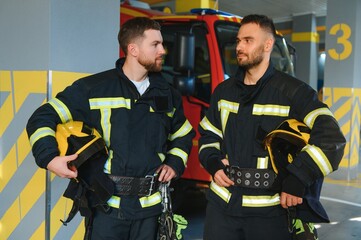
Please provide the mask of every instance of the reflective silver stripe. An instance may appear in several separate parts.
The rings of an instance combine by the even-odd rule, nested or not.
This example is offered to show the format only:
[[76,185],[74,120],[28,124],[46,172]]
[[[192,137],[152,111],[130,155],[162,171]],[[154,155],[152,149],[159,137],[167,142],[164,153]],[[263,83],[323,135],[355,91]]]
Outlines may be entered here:
[[313,145],[306,145],[302,150],[302,151],[306,151],[319,168],[320,170],[323,174],[325,176],[332,172],[333,170],[331,165],[328,159],[325,154],[324,154],[320,148]]
[[57,113],[63,124],[64,123],[65,123],[71,120],[72,120],[72,116],[68,108],[63,102],[56,98],[53,98],[48,102],[54,109]]
[[331,111],[327,108],[319,108],[307,114],[307,115],[304,119],[304,123],[311,129],[312,129],[315,121],[318,116],[323,115],[328,115],[333,117],[333,115]]
[[30,143],[32,147],[36,142],[37,141],[42,138],[47,136],[51,136],[55,137],[55,131],[52,129],[48,127],[44,127],[37,129],[30,137]]
[[263,196],[255,196],[243,195],[242,200],[242,206],[245,207],[266,207],[278,205],[280,204],[280,197],[278,193],[276,195],[270,196],[265,195]]
[[152,195],[148,197],[145,197],[139,198],[140,203],[142,207],[142,208],[149,207],[153,206],[160,203],[161,201],[161,194],[158,192],[157,192]]
[[212,181],[210,184],[210,189],[221,198],[226,202],[228,203],[232,195],[233,194],[229,192],[225,187],[221,187],[216,184],[216,183]]
[[111,207],[115,208],[119,208],[120,204],[120,200],[122,199],[118,196],[112,196],[107,202],[107,204]]
[[224,134],[225,132],[225,130],[228,119],[230,112],[235,113],[237,113],[239,108],[239,103],[227,101],[225,100],[220,100],[218,103],[218,110],[220,111],[222,126],[222,130]]
[[111,172],[111,164],[113,157],[113,150],[109,150],[108,153],[108,158],[105,163],[104,168],[104,172],[108,174],[112,173]]
[[182,137],[186,135],[193,129],[191,124],[190,124],[188,120],[186,120],[182,126],[174,133],[169,136],[169,140],[172,141],[177,138]]
[[257,160],[257,168],[260,169],[266,169],[268,168],[268,164],[269,160],[268,156],[266,157],[258,157]]
[[116,98],[95,98],[89,99],[90,109],[94,110],[95,109],[100,109],[104,108],[108,109],[115,108],[122,108],[131,109],[131,99],[127,99],[122,97],[118,97]]
[[280,116],[286,117],[289,115],[290,107],[291,106],[276,105],[268,104],[262,105],[258,104],[254,104],[252,114],[255,115],[261,115]]
[[208,117],[204,117],[200,123],[200,126],[205,130],[211,131],[212,132],[217,135],[221,138],[223,138],[223,135],[221,131],[211,124],[207,118]]
[[171,154],[179,157],[182,159],[184,165],[186,166],[186,165],[188,158],[188,154],[181,149],[179,148],[173,148],[167,152],[169,153],[167,154]]
[[214,142],[216,143],[203,144],[199,149],[199,154],[203,149],[207,148],[211,148],[212,147],[217,149],[220,150],[220,143],[218,142]]

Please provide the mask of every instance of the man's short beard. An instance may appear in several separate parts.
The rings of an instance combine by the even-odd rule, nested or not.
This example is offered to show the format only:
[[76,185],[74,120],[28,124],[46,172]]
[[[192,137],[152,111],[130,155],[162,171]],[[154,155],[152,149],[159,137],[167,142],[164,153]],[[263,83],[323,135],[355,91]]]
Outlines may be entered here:
[[150,72],[160,72],[162,69],[162,64],[157,64],[156,60],[155,62],[154,60],[153,62],[146,59],[143,59],[141,58],[137,61],[143,66],[144,66],[145,69]]
[[263,60],[263,55],[259,55],[251,61],[241,62],[239,62],[239,66],[240,66],[245,69],[247,70],[255,67],[259,65],[260,65],[260,64]]

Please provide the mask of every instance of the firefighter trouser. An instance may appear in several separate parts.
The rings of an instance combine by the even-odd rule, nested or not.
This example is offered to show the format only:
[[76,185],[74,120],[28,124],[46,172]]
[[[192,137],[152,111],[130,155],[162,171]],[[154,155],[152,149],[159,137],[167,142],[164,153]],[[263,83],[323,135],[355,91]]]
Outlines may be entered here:
[[112,211],[108,214],[100,210],[96,210],[94,214],[93,224],[92,229],[91,236],[91,240],[152,240],[157,238],[158,224],[158,216],[137,220],[129,220],[124,218],[121,211],[111,207]]
[[284,216],[266,218],[258,217],[241,217],[226,215],[217,207],[209,203],[207,206],[204,230],[204,240],[218,240],[222,239],[233,240],[291,240],[292,236],[288,230],[288,225],[286,211]]

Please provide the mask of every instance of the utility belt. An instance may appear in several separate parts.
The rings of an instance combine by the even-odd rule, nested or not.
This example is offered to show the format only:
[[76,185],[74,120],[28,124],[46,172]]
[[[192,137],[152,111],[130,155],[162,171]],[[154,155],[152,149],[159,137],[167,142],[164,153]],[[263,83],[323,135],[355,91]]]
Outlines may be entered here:
[[157,175],[148,175],[143,178],[127,177],[121,176],[109,175],[109,177],[114,183],[115,190],[114,191],[114,195],[118,196],[122,196],[126,195],[131,196],[138,196],[140,197],[149,196],[153,194],[159,190],[159,187],[160,183],[157,178]]
[[273,170],[269,169],[261,169],[245,168],[241,168],[237,166],[226,166],[224,170],[225,174],[236,184],[234,186],[242,187],[246,188],[250,188],[267,189],[271,188],[275,180],[276,176],[275,172]]

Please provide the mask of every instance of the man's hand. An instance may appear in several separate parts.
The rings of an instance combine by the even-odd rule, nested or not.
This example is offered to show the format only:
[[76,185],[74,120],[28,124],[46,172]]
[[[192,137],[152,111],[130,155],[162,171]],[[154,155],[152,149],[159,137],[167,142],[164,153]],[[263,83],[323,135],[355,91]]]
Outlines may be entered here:
[[164,164],[160,166],[156,172],[157,173],[159,174],[158,181],[163,182],[168,182],[175,177],[176,177],[176,172],[169,166]]
[[[228,186],[234,185],[234,182],[228,178],[223,169],[220,169],[214,174],[213,179],[216,184],[221,187],[230,187]],[[222,159],[222,163],[226,166],[230,165],[229,164],[229,161],[226,159]]]
[[295,206],[299,204],[302,204],[303,199],[299,197],[289,194],[285,192],[281,192],[280,203],[283,208],[287,209],[289,207]]
[[74,155],[64,156],[58,156],[51,160],[47,166],[47,169],[55,174],[60,177],[65,178],[76,178],[78,174],[77,169],[74,167],[69,168],[68,163],[76,159],[77,159],[78,155],[76,154],[72,154]]

